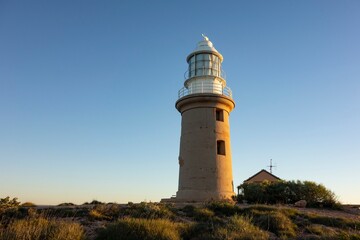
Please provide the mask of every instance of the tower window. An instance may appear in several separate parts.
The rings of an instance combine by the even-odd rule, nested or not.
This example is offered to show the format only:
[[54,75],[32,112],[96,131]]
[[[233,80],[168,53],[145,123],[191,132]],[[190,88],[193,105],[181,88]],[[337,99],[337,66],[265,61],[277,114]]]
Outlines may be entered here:
[[219,109],[216,109],[216,120],[218,121],[222,121],[223,122],[224,121],[224,117],[223,110]]
[[225,141],[221,140],[218,140],[217,143],[217,154],[220,155],[226,155],[225,152]]

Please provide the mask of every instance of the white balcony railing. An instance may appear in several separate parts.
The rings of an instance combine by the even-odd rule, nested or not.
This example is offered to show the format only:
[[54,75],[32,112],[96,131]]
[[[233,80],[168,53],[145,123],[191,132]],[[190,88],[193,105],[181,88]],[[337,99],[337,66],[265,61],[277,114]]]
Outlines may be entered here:
[[232,92],[230,88],[225,86],[224,88],[221,84],[201,82],[202,83],[192,83],[191,86],[181,88],[178,92],[178,98],[180,98],[193,94],[206,93],[210,93],[222,95],[232,98]]

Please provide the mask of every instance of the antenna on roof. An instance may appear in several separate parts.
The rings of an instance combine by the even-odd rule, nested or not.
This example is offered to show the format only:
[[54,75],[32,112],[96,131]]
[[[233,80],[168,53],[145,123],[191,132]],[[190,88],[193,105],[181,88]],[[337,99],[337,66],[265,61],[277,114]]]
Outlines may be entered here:
[[269,167],[270,171],[270,173],[272,173],[272,169],[277,166],[272,164],[272,159],[270,159],[270,165],[266,167]]
[[209,41],[209,38],[204,34],[202,34],[202,38],[203,37],[205,41]]

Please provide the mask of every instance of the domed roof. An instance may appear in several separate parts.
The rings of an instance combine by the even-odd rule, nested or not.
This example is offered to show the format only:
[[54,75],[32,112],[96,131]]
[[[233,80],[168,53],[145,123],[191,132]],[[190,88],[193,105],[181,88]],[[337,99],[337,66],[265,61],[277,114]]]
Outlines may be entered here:
[[187,60],[196,53],[203,52],[209,52],[213,53],[218,56],[221,60],[222,62],[223,58],[222,55],[214,48],[213,44],[209,39],[208,37],[203,34],[202,33],[203,39],[203,40],[199,42],[198,42],[197,46],[193,52],[187,57]]
[[196,49],[193,51],[202,51],[207,50],[205,51],[210,51],[219,52],[213,47],[213,43],[209,40],[209,38],[204,35],[202,35],[204,39],[198,43]]

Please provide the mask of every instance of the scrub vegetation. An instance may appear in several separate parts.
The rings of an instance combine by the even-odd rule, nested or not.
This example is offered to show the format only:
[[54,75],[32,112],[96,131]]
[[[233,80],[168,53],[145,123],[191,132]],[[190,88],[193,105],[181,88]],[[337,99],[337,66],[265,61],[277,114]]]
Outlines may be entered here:
[[300,200],[304,200],[307,202],[307,206],[312,207],[317,207],[335,209],[339,209],[341,206],[333,192],[322,185],[309,181],[277,181],[273,182],[265,181],[261,183],[244,183],[238,187],[241,192],[236,199],[240,202],[245,202],[255,204],[293,204]]
[[205,204],[175,205],[171,204],[149,203],[108,204],[104,203],[79,205],[66,205],[43,208],[34,204],[20,204],[16,198],[7,198],[0,199],[0,240],[24,239],[59,240],[66,239],[113,240],[117,239],[174,240],[186,239],[191,240],[203,240],[274,239],[360,239],[360,211],[332,210],[321,208],[296,208],[291,205],[279,205],[237,204],[229,202],[210,202]]

